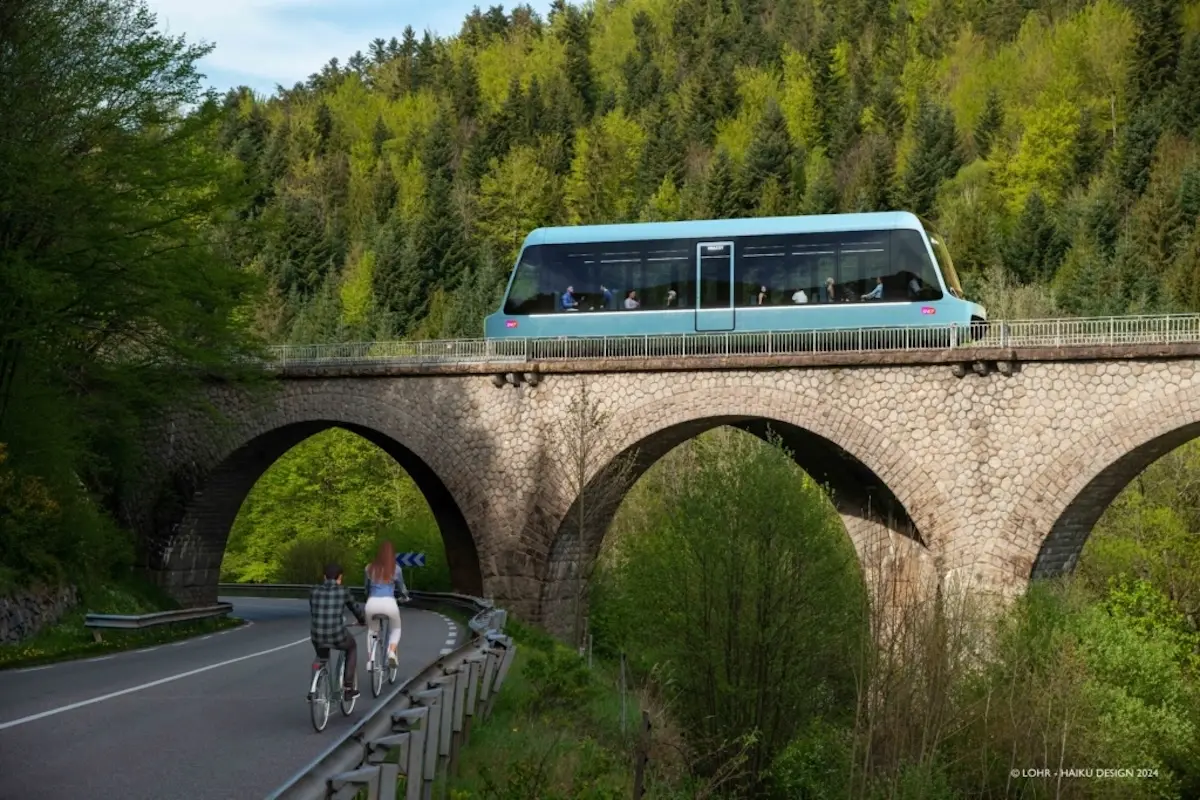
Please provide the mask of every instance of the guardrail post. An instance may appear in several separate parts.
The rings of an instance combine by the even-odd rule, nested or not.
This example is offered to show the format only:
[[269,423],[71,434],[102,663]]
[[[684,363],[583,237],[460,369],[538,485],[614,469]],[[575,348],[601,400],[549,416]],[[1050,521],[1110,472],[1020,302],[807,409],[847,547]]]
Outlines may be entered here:
[[441,707],[444,701],[444,693],[440,686],[434,689],[417,693],[411,696],[414,703],[419,704],[427,710],[427,725],[422,772],[422,800],[431,800],[433,783],[436,777],[442,711]]
[[483,670],[483,665],[487,657],[481,652],[468,658],[464,662],[468,670],[467,687],[467,693],[465,705],[465,719],[463,727],[463,746],[469,744],[473,719],[475,715],[478,697],[479,680]]
[[503,648],[503,653],[491,687],[491,694],[486,709],[486,716],[490,716],[498,693],[510,667],[514,656],[516,648],[510,637],[505,636],[497,640],[496,644]]
[[393,730],[399,733],[409,733],[411,745],[409,749],[405,771],[406,779],[406,800],[421,800],[423,793],[423,776],[427,734],[430,711],[429,707],[416,707],[392,713]]
[[481,706],[479,712],[482,719],[486,719],[489,706],[488,702],[491,692],[491,688],[495,673],[503,654],[501,650],[493,647],[484,648],[483,654],[485,658],[482,678],[479,689],[479,701]]
[[[378,767],[378,788],[375,796],[382,800],[395,800],[399,775],[408,773],[407,769],[401,770],[401,764],[408,765],[414,746],[411,732],[401,732],[366,743],[365,761]],[[392,749],[399,749],[397,764],[384,761]]]
[[451,736],[449,761],[447,768],[447,775],[458,773],[459,752],[461,748],[464,720],[464,709],[469,669],[461,665],[451,671],[454,678],[453,691],[453,712],[451,726]]
[[357,797],[361,788],[367,788],[367,800],[380,800],[379,793],[379,778],[381,770],[379,766],[369,766],[338,774],[328,779],[326,795],[327,800],[350,800]]

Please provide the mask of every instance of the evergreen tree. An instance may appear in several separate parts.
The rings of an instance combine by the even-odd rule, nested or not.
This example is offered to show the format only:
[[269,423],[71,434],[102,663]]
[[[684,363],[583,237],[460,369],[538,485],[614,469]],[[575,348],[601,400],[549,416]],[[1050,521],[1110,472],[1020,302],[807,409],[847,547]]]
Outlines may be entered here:
[[1172,115],[1176,131],[1200,143],[1200,36],[1192,36],[1187,42],[1180,55],[1172,101]]
[[654,59],[654,27],[649,15],[643,10],[638,10],[633,19],[633,24],[635,39],[635,48],[626,58],[623,67],[623,74],[626,86],[627,107],[634,109],[648,108],[658,97],[661,85],[661,72]]
[[1036,190],[1029,197],[1003,252],[1005,266],[1013,277],[1021,283],[1042,282],[1048,281],[1058,268],[1067,250],[1067,243],[1041,197]]
[[775,190],[782,197],[771,202],[787,204],[786,191],[790,187],[793,168],[792,160],[793,154],[785,120],[779,106],[774,100],[770,100],[757,126],[752,140],[747,150],[741,177],[741,193],[748,208],[759,207],[762,191],[769,181],[774,180]]
[[814,49],[810,56],[814,69],[813,82],[818,120],[818,129],[821,142],[827,146],[831,143],[835,129],[843,92],[843,88],[834,68],[834,48],[836,44],[831,26],[825,25],[817,38]]
[[397,200],[399,188],[387,160],[381,159],[376,163],[375,174],[372,189],[372,202],[376,222],[383,222],[391,213]]
[[732,162],[725,148],[720,148],[716,153],[710,166],[705,186],[704,201],[707,216],[711,219],[728,219],[743,215],[744,209],[738,197]]
[[1079,126],[1072,149],[1074,153],[1074,165],[1073,169],[1075,180],[1084,185],[1101,166],[1103,162],[1105,147],[1105,142],[1102,132],[1096,128],[1091,109],[1085,108],[1081,113]]
[[578,98],[585,114],[589,116],[593,113],[598,98],[590,58],[590,32],[588,23],[582,12],[575,5],[567,5],[560,12],[564,14],[565,23],[560,30],[560,38],[564,45],[566,53],[566,77]]
[[1117,148],[1115,167],[1117,179],[1121,187],[1135,197],[1140,196],[1149,184],[1155,149],[1162,132],[1162,112],[1160,104],[1143,104],[1136,109],[1125,128]]
[[381,114],[376,119],[372,135],[372,146],[374,155],[379,158],[382,154],[384,145],[388,140],[392,138],[392,134],[385,123]]
[[1148,102],[1157,97],[1169,84],[1175,73],[1183,36],[1182,5],[1178,0],[1130,0],[1129,5],[1137,24],[1132,64],[1131,82],[1134,102]]
[[838,212],[838,192],[832,167],[825,153],[820,147],[810,152],[806,169],[807,183],[801,204],[801,211],[805,214],[830,214]]
[[649,122],[647,143],[642,152],[641,164],[638,170],[638,199],[646,199],[660,188],[664,179],[669,178],[672,183],[682,178],[684,144],[676,116],[662,103],[648,111]]
[[952,112],[938,105],[923,95],[919,103],[917,114],[914,124],[915,146],[906,167],[902,182],[902,195],[905,205],[916,214],[932,215],[939,185],[955,175],[962,164]]
[[893,80],[889,77],[884,77],[877,85],[872,97],[872,106],[874,115],[888,136],[894,139],[898,138],[902,132],[905,123],[904,110],[896,96],[896,88]]
[[998,92],[993,87],[987,94],[984,108],[976,124],[974,135],[974,141],[978,157],[983,158],[988,158],[995,139],[1000,133],[1004,124],[1004,115],[1003,106]]
[[473,59],[467,55],[458,66],[455,72],[454,92],[452,101],[455,112],[459,119],[473,119],[478,113],[480,101],[478,79]]
[[313,128],[316,138],[315,154],[323,157],[329,149],[334,127],[332,114],[327,104],[322,101],[317,108]]
[[435,286],[454,290],[471,264],[463,223],[453,197],[453,142],[451,121],[445,116],[439,115],[426,138],[422,156],[426,188],[423,213],[414,237],[415,248],[419,256],[419,293],[422,298]]

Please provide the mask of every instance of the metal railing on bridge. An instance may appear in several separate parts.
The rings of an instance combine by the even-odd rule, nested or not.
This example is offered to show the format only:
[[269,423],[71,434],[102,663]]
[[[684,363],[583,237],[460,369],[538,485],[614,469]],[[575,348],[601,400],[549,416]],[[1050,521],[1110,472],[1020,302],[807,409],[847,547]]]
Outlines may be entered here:
[[816,353],[999,349],[1069,348],[1200,343],[1200,314],[996,321],[968,326],[951,325],[794,331],[707,333],[673,335],[401,341],[273,346],[267,367],[350,366],[363,364],[422,365],[483,364],[510,365],[533,361],[605,359],[669,359],[740,354],[761,355],[799,355]]

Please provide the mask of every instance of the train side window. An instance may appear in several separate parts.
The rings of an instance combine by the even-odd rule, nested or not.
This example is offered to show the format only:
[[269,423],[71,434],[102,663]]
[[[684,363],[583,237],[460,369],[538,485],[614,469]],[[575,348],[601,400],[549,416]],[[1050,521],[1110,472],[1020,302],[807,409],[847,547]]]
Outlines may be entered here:
[[856,231],[838,234],[838,275],[837,280],[840,291],[840,300],[850,302],[882,300],[899,300],[903,298],[897,294],[895,281],[889,266],[889,231]]
[[891,271],[898,286],[897,293],[902,292],[904,299],[916,301],[930,301],[942,299],[943,294],[936,270],[921,233],[911,229],[893,230],[891,236]]
[[691,241],[667,241],[657,240],[532,246],[523,251],[505,307],[505,314],[552,313],[565,310],[561,299],[569,290],[577,311],[662,310],[689,306],[694,290],[694,265],[691,255],[694,245]]

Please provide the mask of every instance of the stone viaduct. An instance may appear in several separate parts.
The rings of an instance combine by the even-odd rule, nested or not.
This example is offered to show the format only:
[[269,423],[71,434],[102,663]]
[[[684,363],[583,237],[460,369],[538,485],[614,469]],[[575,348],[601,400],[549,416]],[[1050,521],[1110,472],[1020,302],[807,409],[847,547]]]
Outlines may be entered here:
[[[208,389],[209,410],[194,407],[160,423],[143,479],[124,499],[123,514],[139,535],[142,567],[185,604],[213,601],[228,531],[247,493],[266,468],[299,441],[333,425],[361,434],[393,456],[416,479],[441,526],[456,590],[490,596],[517,615],[569,637],[580,589],[620,494],[575,525],[572,505],[612,484],[613,465],[633,456],[630,480],[674,446],[718,425],[736,425],[763,436],[768,425],[781,436],[801,467],[829,486],[870,583],[950,581],[1012,596],[1031,579],[1071,570],[1095,521],[1119,491],[1153,460],[1200,433],[1200,344],[1174,345],[986,350],[964,369],[962,350],[524,363],[517,374],[498,364],[366,365],[285,369],[257,390],[215,384]],[[601,413],[589,423],[580,421],[581,401]]]

